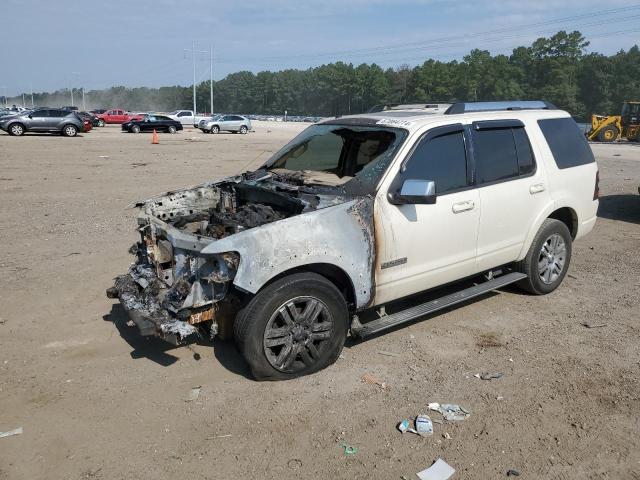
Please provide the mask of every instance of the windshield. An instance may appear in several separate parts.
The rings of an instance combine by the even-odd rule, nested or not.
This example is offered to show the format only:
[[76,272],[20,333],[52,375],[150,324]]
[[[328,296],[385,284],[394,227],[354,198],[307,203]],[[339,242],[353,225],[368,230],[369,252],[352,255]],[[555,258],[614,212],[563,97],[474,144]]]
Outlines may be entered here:
[[265,165],[269,170],[280,172],[292,171],[304,173],[305,183],[311,184],[342,185],[346,191],[353,193],[371,193],[376,187],[379,180],[408,134],[405,130],[387,127],[329,124],[311,125],[273,156]]

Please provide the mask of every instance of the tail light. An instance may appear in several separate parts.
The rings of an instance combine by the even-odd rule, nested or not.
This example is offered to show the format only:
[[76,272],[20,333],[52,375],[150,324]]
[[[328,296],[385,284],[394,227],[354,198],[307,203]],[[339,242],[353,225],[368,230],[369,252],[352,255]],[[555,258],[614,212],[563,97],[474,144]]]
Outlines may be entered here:
[[599,169],[596,174],[594,191],[593,198],[594,201],[599,199],[600,194],[599,185]]

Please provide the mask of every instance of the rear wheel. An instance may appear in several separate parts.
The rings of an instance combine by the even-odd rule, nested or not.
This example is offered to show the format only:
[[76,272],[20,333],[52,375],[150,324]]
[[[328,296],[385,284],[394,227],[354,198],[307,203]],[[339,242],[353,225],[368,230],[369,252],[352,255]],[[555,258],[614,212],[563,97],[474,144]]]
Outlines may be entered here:
[[619,134],[618,129],[614,126],[610,125],[605,127],[599,132],[597,137],[600,142],[612,142],[616,140]]
[[172,125],[168,127],[167,131],[171,134],[175,134],[176,132],[176,127]]
[[98,122],[98,126],[100,127],[104,127],[105,125],[105,121],[103,119],[99,119]]
[[559,220],[547,218],[543,223],[535,237],[525,258],[516,265],[517,269],[526,274],[527,278],[518,283],[519,287],[531,293],[538,295],[548,294],[557,288],[564,279],[570,264],[572,249],[572,239],[569,230],[565,224]]
[[136,125],[133,125],[130,130],[133,133],[140,133],[141,129],[140,126]]
[[244,125],[240,127],[239,132],[241,134],[246,134],[248,132],[248,128]]
[[211,127],[210,133],[213,134],[218,134],[220,130],[219,126],[214,125],[214,126]]
[[237,345],[251,368],[254,377],[259,380],[284,380],[316,372],[335,362],[343,347],[347,333],[348,313],[345,300],[339,290],[325,278],[313,273],[299,273],[277,280],[255,296],[237,317],[234,327],[234,333]]
[[13,136],[21,136],[25,133],[25,129],[23,125],[19,123],[15,123],[10,125],[8,129],[8,133]]
[[72,137],[76,136],[78,132],[78,128],[74,125],[68,124],[69,125],[65,125],[62,129],[62,135],[66,136],[67,137]]

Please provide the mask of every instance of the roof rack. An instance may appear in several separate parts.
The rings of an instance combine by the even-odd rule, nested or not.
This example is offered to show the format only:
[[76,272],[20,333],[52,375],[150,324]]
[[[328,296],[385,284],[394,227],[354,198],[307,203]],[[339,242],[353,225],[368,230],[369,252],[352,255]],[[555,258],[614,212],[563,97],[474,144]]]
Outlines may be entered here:
[[370,108],[366,113],[376,113],[385,111],[402,110],[431,110],[446,109],[450,107],[452,103],[440,103],[434,102],[432,103],[423,103],[401,104],[393,103],[376,105]]
[[474,112],[501,111],[510,111],[536,109],[557,110],[557,107],[550,103],[545,101],[496,101],[492,102],[461,102],[451,105],[444,114],[448,115]]

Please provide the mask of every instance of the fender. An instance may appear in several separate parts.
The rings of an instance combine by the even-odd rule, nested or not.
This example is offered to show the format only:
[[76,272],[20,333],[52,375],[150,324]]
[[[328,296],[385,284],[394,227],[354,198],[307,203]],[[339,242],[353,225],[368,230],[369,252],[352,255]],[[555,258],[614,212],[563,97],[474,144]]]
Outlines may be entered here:
[[216,241],[202,249],[201,254],[216,254],[233,251],[240,255],[240,262],[233,281],[234,285],[242,290],[255,294],[274,277],[291,269],[315,263],[329,264],[344,270],[355,289],[356,309],[363,309],[373,301],[373,271],[375,260],[375,251],[373,225],[373,198],[366,196],[330,207],[305,213],[242,232]]

